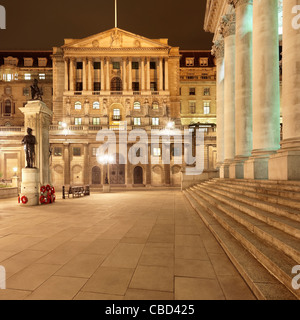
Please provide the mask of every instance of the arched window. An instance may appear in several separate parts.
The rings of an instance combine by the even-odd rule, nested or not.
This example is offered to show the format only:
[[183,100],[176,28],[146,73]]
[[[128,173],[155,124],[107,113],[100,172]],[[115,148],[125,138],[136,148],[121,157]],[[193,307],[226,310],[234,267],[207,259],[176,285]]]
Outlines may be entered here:
[[96,100],[93,104],[93,110],[99,110],[100,108],[100,103],[97,101]]
[[116,77],[112,79],[111,84],[111,91],[121,91],[123,90],[122,85],[122,80],[118,77]]
[[159,108],[159,103],[156,101],[155,100],[152,104],[152,109],[154,110],[158,110]]
[[75,110],[81,110],[82,109],[82,105],[81,102],[76,102],[75,105]]
[[135,102],[134,103],[134,110],[140,110],[141,108],[141,103],[137,101]]
[[5,100],[4,109],[4,113],[7,114],[11,114],[12,110],[12,105],[10,100]]

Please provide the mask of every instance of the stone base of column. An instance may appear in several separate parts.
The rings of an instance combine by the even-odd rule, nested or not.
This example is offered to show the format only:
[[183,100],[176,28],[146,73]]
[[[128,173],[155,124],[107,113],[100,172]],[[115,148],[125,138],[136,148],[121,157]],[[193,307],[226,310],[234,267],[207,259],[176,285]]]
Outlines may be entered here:
[[31,206],[35,206],[39,205],[39,190],[40,184],[39,177],[39,170],[35,168],[24,168],[26,169],[22,169],[22,176],[21,193],[20,197],[22,201],[23,196],[25,201],[20,203],[23,205]]
[[249,158],[245,163],[244,168],[244,179],[261,180],[267,180],[268,178],[268,163],[269,157],[262,158],[258,158],[253,157]]
[[300,180],[300,150],[296,150],[285,151],[281,150],[276,154],[271,156],[269,160],[269,169],[268,167],[269,175],[269,180],[281,180],[285,181],[292,180]]
[[229,178],[232,179],[244,179],[244,160],[242,159],[235,159],[231,164],[230,162],[229,171]]
[[103,185],[103,193],[110,193],[111,192],[111,188],[110,185]]
[[225,179],[229,179],[230,177],[230,167],[232,163],[233,160],[225,160],[225,162],[221,165],[220,170],[220,178]]

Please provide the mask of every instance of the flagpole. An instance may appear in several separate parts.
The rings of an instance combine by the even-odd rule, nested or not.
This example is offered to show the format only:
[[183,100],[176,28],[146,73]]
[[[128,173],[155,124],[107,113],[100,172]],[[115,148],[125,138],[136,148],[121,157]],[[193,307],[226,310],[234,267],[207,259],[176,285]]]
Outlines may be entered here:
[[117,0],[115,0],[115,28],[117,28]]

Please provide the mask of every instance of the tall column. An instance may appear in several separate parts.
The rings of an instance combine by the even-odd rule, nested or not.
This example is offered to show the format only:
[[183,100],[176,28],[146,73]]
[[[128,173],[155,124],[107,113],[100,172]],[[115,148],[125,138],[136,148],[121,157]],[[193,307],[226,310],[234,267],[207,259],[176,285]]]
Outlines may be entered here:
[[141,58],[141,91],[144,91],[145,89],[145,62],[144,58]]
[[253,21],[253,0],[228,0],[228,2],[234,6],[236,15],[236,36],[235,75],[235,135],[236,139],[235,144],[235,160],[233,164],[231,164],[230,171],[232,178],[243,179],[244,177],[244,163],[251,154],[253,145],[252,134],[252,43]]
[[300,37],[299,20],[296,15],[300,13],[295,8],[300,5],[299,0],[283,1],[283,44],[282,67],[283,71],[282,86],[282,98],[283,104],[282,108],[283,118],[283,135],[282,148],[277,154],[270,157],[269,164],[269,179],[274,180],[300,180],[300,128],[299,124],[300,114],[300,54]]
[[166,58],[165,61],[165,91],[169,91],[169,69],[168,62],[168,58]]
[[107,56],[105,59],[106,63],[106,91],[110,91],[110,60]]
[[101,91],[104,91],[105,90],[105,86],[104,73],[104,58],[101,57],[101,81],[100,79],[101,83]]
[[69,60],[67,59],[65,59],[65,91],[69,91]]
[[146,90],[149,91],[151,90],[151,83],[150,85],[151,81],[150,66],[150,57],[147,57],[146,60],[146,67],[147,71],[146,82]]
[[87,144],[84,144],[84,184],[86,185],[90,184],[89,179],[90,174],[89,161],[89,144],[85,143]]
[[132,91],[132,59],[130,56],[128,59],[128,90],[131,91]]
[[127,63],[126,58],[123,58],[123,91],[127,91],[127,66],[126,68]]
[[87,67],[86,58],[83,58],[83,62],[82,60],[83,66],[83,74],[82,76],[83,80],[82,78],[83,84],[83,91],[86,91],[87,89],[87,73],[86,71]]
[[224,38],[224,61],[225,67],[224,90],[224,156],[225,160],[223,165],[220,170],[221,178],[229,178],[235,174],[230,174],[230,166],[233,161],[235,157],[235,14],[228,14],[223,16],[221,24],[220,32]]
[[93,90],[92,77],[92,64],[93,60],[92,58],[88,58],[88,91],[92,91]]
[[66,185],[70,185],[70,145],[69,143],[65,143],[64,146],[64,151],[63,155],[64,163],[64,184]]
[[278,14],[278,0],[266,0],[262,1],[254,1],[253,8],[253,147],[252,156],[245,162],[244,177],[247,179],[268,179],[268,162],[270,155],[275,153],[280,147],[280,100],[279,77],[279,57]]
[[224,57],[224,40],[219,40],[214,42],[214,45],[212,49],[212,54],[216,57],[217,77],[216,89],[217,91],[217,168],[220,168],[223,163],[225,158],[224,155],[224,74],[225,70]]
[[75,91],[75,83],[74,74],[75,64],[75,60],[76,59],[72,58],[70,60],[70,67],[69,74],[70,72],[69,81],[69,90],[71,91]]
[[159,91],[163,91],[163,58],[159,58]]

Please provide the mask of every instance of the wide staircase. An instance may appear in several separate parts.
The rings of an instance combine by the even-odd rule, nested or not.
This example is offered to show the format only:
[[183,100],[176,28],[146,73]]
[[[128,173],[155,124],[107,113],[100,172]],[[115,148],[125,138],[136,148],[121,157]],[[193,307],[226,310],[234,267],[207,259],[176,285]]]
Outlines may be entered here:
[[292,270],[295,266],[300,265],[300,182],[289,182],[219,179],[214,179],[194,186],[184,191],[186,197],[216,238],[258,299],[265,300],[300,300],[300,290],[293,289],[292,280],[298,274],[293,274]]

